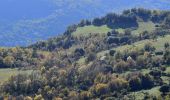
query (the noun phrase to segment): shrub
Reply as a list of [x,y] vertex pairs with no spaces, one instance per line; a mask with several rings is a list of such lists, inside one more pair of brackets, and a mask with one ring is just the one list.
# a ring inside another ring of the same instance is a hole
[[145,43],[144,50],[150,52],[151,52],[155,50],[155,48],[151,43],[147,43],[146,45]]
[[4,84],[2,91],[3,89],[3,91],[13,95],[14,93],[15,95],[15,93],[19,95],[25,93],[29,92],[34,88],[29,88],[31,85],[31,81],[32,80],[28,79],[28,75],[24,74],[18,74],[17,76],[13,76],[5,83]]
[[170,44],[169,43],[165,43],[164,46],[165,49],[168,49],[170,46]]
[[117,52],[114,50],[110,50],[109,53],[111,56],[115,56],[113,55]]
[[152,66],[155,67],[160,67],[162,63],[162,59],[159,57],[153,57],[152,60]]
[[95,18],[92,22],[92,24],[96,26],[100,26],[103,25],[103,20],[99,18]]
[[107,36],[111,36],[112,34],[113,33],[109,32],[108,31]]
[[114,67],[114,71],[119,72],[117,73],[121,73],[128,70],[129,69],[127,63],[124,61],[122,60],[118,62]]
[[113,73],[113,69],[111,65],[107,65],[104,67],[104,71],[103,72],[107,74],[108,73]]
[[107,39],[107,43],[110,44],[114,44],[112,43],[117,44],[119,43],[119,38],[111,36],[110,35]]
[[141,80],[140,78],[135,76],[136,77],[132,77],[129,81],[129,85],[131,90],[134,91],[142,89],[141,88],[141,83],[142,85]]
[[161,86],[159,90],[161,91],[159,92],[163,92],[161,93],[165,94],[167,93],[170,92],[170,88],[169,85],[165,85]]
[[119,41],[121,43],[125,44],[130,43],[130,38],[127,36],[123,36],[125,37],[121,37]]
[[119,33],[119,32],[113,29],[111,32],[111,35],[114,36],[118,35]]
[[108,91],[108,85],[106,84],[100,83],[96,85],[95,88],[95,93],[100,96],[101,95],[106,94]]
[[69,98],[69,99],[73,100],[77,100],[78,98],[78,93],[75,91],[70,91],[68,96]]
[[159,76],[161,76],[161,71],[159,70],[152,70],[152,72],[151,70],[149,74],[156,77],[157,76],[161,77]]
[[88,20],[81,20],[81,21],[78,25],[79,27],[83,27],[87,25],[91,25],[91,22]]
[[60,93],[63,95],[64,95],[68,96],[69,92],[69,89],[66,87],[62,89]]
[[131,34],[131,30],[130,29],[126,29],[125,31],[125,35],[130,36]]
[[90,99],[92,95],[91,93],[87,91],[84,91],[80,93],[80,98],[79,96],[80,100],[90,100]]
[[78,49],[75,49],[75,54],[78,56],[84,56],[85,54],[85,53],[84,49],[80,48],[76,48]]
[[88,62],[92,61],[96,59],[96,54],[95,53],[91,53],[89,54],[88,55],[86,61],[87,62]]
[[146,57],[141,55],[142,56],[138,56],[137,58],[137,62],[136,60],[138,66],[141,67],[146,67],[147,63],[147,58]]
[[160,69],[162,71],[166,71],[166,67],[165,66],[161,66]]
[[163,51],[157,51],[156,50],[155,55],[163,55]]
[[105,83],[105,84],[109,82],[110,81],[112,77],[111,78],[111,74],[106,74],[106,75],[102,73],[101,73],[97,75],[94,81],[94,83],[97,83],[95,84],[100,83]]
[[140,34],[140,39],[149,39],[150,37],[149,33],[147,32],[149,31],[145,31],[141,33]]
[[112,79],[109,83],[109,88],[111,92],[115,91],[119,91],[123,89],[127,89],[128,85],[128,82],[125,80],[121,78],[115,78],[117,79]]
[[153,77],[152,77],[148,74],[144,75],[140,74],[135,76],[134,75],[131,79],[130,77],[129,84],[129,85],[132,91],[134,91],[142,89],[149,89],[153,87],[154,86],[154,82]]
[[24,100],[33,100],[32,97],[27,96],[27,97],[24,98]]
[[68,27],[67,28],[67,29],[64,33],[64,35],[69,35],[73,32],[76,31],[77,27],[77,25],[72,25]]
[[117,60],[121,60],[123,58],[123,54],[120,52],[116,52],[115,55],[115,59]]
[[154,86],[154,82],[153,77],[152,77],[148,74],[144,75],[141,76],[142,84],[142,88],[145,89],[149,89],[153,87]]
[[3,63],[8,67],[12,67],[14,63],[14,59],[15,60],[13,56],[7,56],[3,59]]
[[34,98],[34,100],[43,100],[45,99],[41,96],[43,95],[36,95]]
[[164,100],[170,100],[170,94],[169,94],[167,95],[166,95]]
[[170,50],[165,50],[165,52],[163,56],[164,61],[166,64],[170,64]]

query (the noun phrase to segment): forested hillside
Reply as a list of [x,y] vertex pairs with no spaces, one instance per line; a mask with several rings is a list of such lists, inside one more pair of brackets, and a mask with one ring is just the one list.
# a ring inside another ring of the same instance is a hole
[[71,24],[79,22],[82,19],[91,19],[95,17],[102,16],[103,16],[107,13],[111,12],[115,12],[119,13],[123,10],[129,8],[138,7],[142,7],[152,9],[166,10],[170,9],[170,4],[169,0],[119,0],[119,2],[116,1],[118,0],[107,0],[107,2],[104,0],[35,0],[2,0],[0,3],[0,35],[1,33],[0,40],[0,46],[4,46],[8,47],[15,46],[25,46],[36,42],[36,41],[49,39],[47,38],[51,37],[56,36],[59,34],[63,33],[67,26]]
[[[82,20],[80,23],[72,25],[61,35],[50,39],[46,41],[41,41],[27,47],[1,48],[0,51],[0,60],[1,68],[17,68],[21,71],[30,71],[26,73],[22,72],[9,78],[10,79],[1,82],[0,97],[1,99],[32,100],[86,100],[96,99],[107,100],[121,99],[122,100],[170,100],[170,29],[170,11],[147,10],[141,8],[135,9],[124,10],[122,14],[110,13],[102,17],[99,17],[92,20]],[[34,70],[31,73],[30,70]]]

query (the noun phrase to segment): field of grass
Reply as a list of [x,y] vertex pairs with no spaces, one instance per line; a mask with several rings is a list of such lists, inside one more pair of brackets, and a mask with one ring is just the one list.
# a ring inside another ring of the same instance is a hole
[[147,90],[143,90],[135,92],[132,92],[131,94],[134,98],[134,100],[144,100],[144,95],[145,97],[147,92],[148,94],[154,96],[159,97],[161,94],[159,90],[160,87],[158,86],[156,87],[155,87],[151,89]]
[[[130,45],[126,45],[120,46],[116,48],[113,48],[114,50],[122,52],[125,50],[130,49],[135,47],[139,48],[143,48],[145,44],[149,42],[149,40],[143,40],[141,41],[133,43],[135,44]],[[96,55],[99,57],[99,56],[103,56],[105,54],[109,52],[109,50],[107,50],[105,51],[100,52]]]
[[137,35],[138,35],[144,31],[152,32],[153,31],[156,29],[155,24],[153,22],[149,21],[150,22],[138,22],[139,26],[137,29],[132,31],[132,34]]
[[97,33],[101,34],[106,33],[109,31],[110,31],[112,30],[105,25],[99,27],[97,26],[90,25],[90,26],[81,27],[77,28],[77,30],[71,34],[74,36],[81,36],[79,35],[83,36],[87,36],[91,33]]
[[8,80],[12,75],[23,74],[23,73],[26,74],[24,73],[28,74],[32,74],[30,73],[34,70],[20,70],[16,69],[4,68],[5,69],[0,69],[0,83],[2,83]]
[[[159,37],[156,41],[154,40],[149,40],[149,39],[136,42],[134,44],[130,45],[126,45],[120,46],[116,48],[113,48],[114,50],[122,52],[125,50],[130,49],[135,47],[141,49],[139,48],[143,48],[146,43],[150,43],[157,49],[155,50],[160,50],[164,49],[164,45],[166,42],[170,43],[169,39],[170,41],[170,35],[166,35],[165,37]],[[96,55],[99,57],[102,56],[110,51],[108,50],[100,52]]]
[[158,38],[156,42],[151,42],[153,43],[153,47],[154,45],[157,50],[162,50],[164,47],[165,42],[166,43],[170,43],[170,35],[165,35],[167,36]]
[[[137,29],[136,27],[136,29],[132,30],[132,34],[134,35],[138,35],[144,31],[152,32],[153,31],[156,29],[155,24],[153,22],[149,21],[150,22],[138,22],[139,25]],[[122,28],[119,28],[115,30],[118,31],[120,33],[124,33],[125,31],[126,30]]]
[[[113,30],[109,28],[105,25],[101,26],[97,27],[99,26],[89,25],[91,26],[79,27],[78,27],[76,31],[71,34],[74,36],[81,36],[79,35],[83,36],[87,36],[91,33],[94,34],[92,33],[97,33],[101,34],[106,33],[109,31]],[[155,24],[153,22],[149,21],[150,22],[138,22],[139,26],[138,28],[132,31],[132,34],[136,35],[140,35],[138,34],[144,31],[153,32],[151,31],[155,30]],[[119,31],[117,32],[124,33],[125,29],[119,28],[115,30]]]
[[114,29],[120,33],[120,34],[125,32],[125,29],[121,28],[117,28],[119,29]]

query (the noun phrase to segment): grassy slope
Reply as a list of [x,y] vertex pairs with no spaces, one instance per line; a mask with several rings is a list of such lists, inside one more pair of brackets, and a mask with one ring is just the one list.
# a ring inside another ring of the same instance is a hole
[[[142,90],[134,92],[132,92],[129,94],[134,96],[136,100],[144,100],[144,96],[146,96],[143,94],[147,93],[153,96],[159,97],[160,95],[161,97],[161,92],[159,91],[160,87],[161,86],[158,86],[154,87],[150,89],[146,90]],[[164,83],[170,84],[169,83],[170,79],[168,78],[170,77],[164,76],[160,77],[163,79]],[[151,70],[147,69],[144,69],[140,71],[143,73],[147,73]],[[167,68],[165,72],[166,73],[170,73],[170,66],[167,66]]]
[[[149,40],[145,40],[137,42],[132,45],[128,45],[122,46],[115,48],[114,49],[118,51],[121,51],[132,48],[135,46],[135,47],[142,48],[145,44],[149,42],[153,44],[156,48],[156,49],[160,50],[160,49],[164,48],[164,44],[165,42],[169,42],[170,44],[169,38],[170,40],[170,35],[168,35],[164,37],[160,37],[156,40],[158,41]],[[161,94],[159,90],[160,88],[160,86],[156,86],[158,87],[153,87],[152,89],[144,90],[139,91],[130,93],[130,95],[134,96],[136,100],[143,100],[145,95],[145,93],[147,93],[151,95],[159,97]],[[82,68],[85,67],[85,59],[83,56],[80,60],[79,58],[78,64],[82,65]],[[160,77],[163,79],[164,83],[168,83],[170,81],[169,77],[164,76]],[[98,57],[102,56],[107,53],[108,53],[108,50],[98,53]],[[140,71],[145,74],[150,72],[150,70],[148,69],[144,69],[140,70]],[[124,76],[128,74],[129,73],[131,73],[131,71],[128,71],[124,73],[119,76]],[[166,71],[164,72],[166,73],[170,73],[170,67],[167,67]]]
[[144,100],[145,94],[146,93],[147,93],[153,96],[159,97],[161,94],[159,90],[160,87],[158,86],[156,87],[155,87],[151,89],[147,90],[143,90],[135,92],[130,93],[130,95],[132,95],[133,96],[135,100]]
[[[80,27],[73,33],[71,34],[74,36],[78,36],[76,37],[83,36],[88,36],[89,34],[90,33],[94,34],[92,33],[106,34],[107,32],[113,30],[109,28],[105,25],[99,27],[91,25],[90,26]],[[139,48],[142,48],[145,44],[149,42],[153,43],[153,44],[156,48],[160,50],[162,48],[163,48],[165,42],[168,42],[168,39],[170,39],[170,36],[166,36],[165,38],[158,38],[158,40],[156,42],[151,40],[145,40],[137,42],[132,45],[126,45],[115,48],[112,48],[118,51],[122,51],[129,48],[133,48],[135,46]],[[142,32],[145,31],[151,32],[155,30],[155,24],[153,22],[149,21],[150,22],[138,22],[139,26],[138,28],[133,30],[132,33],[132,34],[137,35]],[[108,53],[108,50],[100,52],[96,55],[99,57],[102,56],[107,53]],[[80,58],[82,59],[79,59],[78,63],[80,64],[84,64],[85,60],[85,58]],[[119,31],[120,33],[124,33],[125,29],[119,28],[115,30]]]
[[[132,31],[133,36],[134,35],[138,35],[144,31],[146,31],[151,32],[155,30],[156,28],[154,23],[150,21],[146,22],[138,22],[138,26],[139,24],[138,28],[137,28],[133,30]],[[120,33],[124,33],[125,29],[121,28],[117,28],[119,29],[115,29]]]
[[23,71],[21,70],[19,71],[18,69],[14,69],[4,68],[5,69],[0,69],[0,83],[2,83],[8,80],[11,76],[24,73],[29,74],[34,70],[27,70]]
[[153,22],[149,21],[150,22],[138,22],[139,26],[138,28],[132,31],[132,34],[136,35],[140,35],[138,34],[141,33],[144,31],[152,32],[153,31],[156,29],[155,24]]
[[[164,44],[167,42],[170,43],[169,39],[170,41],[170,35],[168,35],[164,37],[159,37],[156,41],[147,39],[148,40],[144,40],[133,43],[135,44],[130,45],[126,45],[120,46],[116,48],[113,48],[114,50],[122,52],[123,51],[127,49],[132,49],[130,48],[136,47],[140,49],[141,48],[143,48],[146,43],[151,43],[156,49],[157,50],[162,50],[164,48]],[[100,52],[99,51],[98,56],[102,56],[110,51],[107,50],[105,51]]]
[[[91,33],[94,34],[92,33],[106,34],[107,32],[113,30],[109,28],[105,25],[101,26],[97,27],[99,26],[89,25],[91,26],[80,27],[74,32],[71,34],[74,36],[81,36],[79,35],[83,36],[87,36]],[[137,35],[140,33],[142,33],[144,31],[153,32],[151,31],[155,30],[155,25],[154,23],[149,21],[150,22],[138,22],[139,26],[138,28],[133,30],[132,33],[132,34]],[[125,29],[119,28],[115,30],[119,31],[120,33],[124,33]]]
[[112,30],[106,26],[106,25],[98,27],[97,26],[89,25],[91,26],[80,27],[73,33],[71,34],[74,36],[81,36],[79,35],[83,36],[87,36],[91,33],[94,34],[92,33],[97,33],[102,34],[107,33],[107,32]]

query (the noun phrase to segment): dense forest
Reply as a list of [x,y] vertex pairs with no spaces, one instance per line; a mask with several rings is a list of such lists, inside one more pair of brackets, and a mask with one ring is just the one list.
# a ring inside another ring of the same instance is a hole
[[[121,14],[110,13],[105,16],[91,20],[83,20],[77,24],[72,25],[68,27],[64,34],[50,39],[46,41],[41,41],[26,47],[0,48],[0,64],[1,68],[17,68],[21,70],[35,69],[31,74],[19,74],[15,76],[11,76],[7,81],[1,83],[0,95],[0,99],[19,100],[89,100],[93,99],[110,100],[170,100],[170,21],[170,11],[147,10],[140,8],[135,8],[133,9],[126,10]],[[94,32],[97,30],[92,30],[92,32],[87,32],[93,27],[99,28],[106,27],[110,30],[106,32]],[[81,31],[83,27],[89,29],[84,32],[76,32],[80,29]],[[145,27],[148,23],[150,27],[146,27],[139,31],[143,23]],[[150,22],[153,26],[152,30]]]

